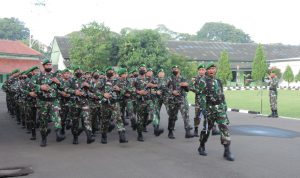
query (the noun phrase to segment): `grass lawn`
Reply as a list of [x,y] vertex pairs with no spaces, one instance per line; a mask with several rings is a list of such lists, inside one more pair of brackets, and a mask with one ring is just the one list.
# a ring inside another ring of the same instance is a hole
[[[250,90],[247,90],[243,91],[225,91],[226,100],[229,108],[242,109],[261,112],[261,102],[260,91],[256,90],[254,91]],[[280,116],[292,117],[300,119],[300,91],[282,90],[278,90],[278,112]],[[270,114],[269,98],[268,94],[268,90],[263,90],[262,101],[262,113],[265,114]],[[194,102],[194,93],[190,92],[189,91],[188,97],[189,103],[193,104]]]

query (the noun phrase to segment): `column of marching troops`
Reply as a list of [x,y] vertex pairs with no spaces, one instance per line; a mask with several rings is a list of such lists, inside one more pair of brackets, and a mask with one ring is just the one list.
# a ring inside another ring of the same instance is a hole
[[[227,108],[221,82],[215,76],[217,67],[212,63],[206,65],[202,64],[198,66],[198,75],[189,81],[180,75],[180,66],[173,66],[171,70],[172,76],[166,77],[163,69],[157,70],[157,76],[153,75],[152,69],[143,64],[128,72],[125,68],[121,68],[116,72],[112,67],[108,67],[104,72],[95,71],[91,72],[85,72],[78,66],[73,68],[73,73],[67,69],[57,72],[52,72],[52,63],[47,60],[42,63],[43,71],[36,66],[22,72],[17,69],[12,72],[9,78],[1,88],[5,91],[8,110],[12,117],[16,117],[17,123],[22,125],[24,129],[27,128],[27,133],[31,135],[31,140],[36,140],[36,129],[39,129],[41,136],[40,146],[45,147],[47,143],[47,136],[51,133],[50,125],[54,125],[57,143],[64,140],[66,130],[71,130],[73,137],[73,144],[78,144],[78,138],[82,132],[86,132],[87,144],[94,142],[97,132],[101,132],[101,143],[106,144],[108,134],[114,129],[118,130],[120,143],[128,142],[125,132],[125,126],[130,124],[133,130],[137,131],[137,141],[144,142],[143,134],[147,131],[147,126],[152,124],[155,137],[160,135],[165,131],[160,126],[160,110],[164,103],[168,116],[168,139],[175,139],[174,130],[179,110],[184,122],[185,138],[200,137],[200,144],[198,151],[200,155],[206,156],[205,146],[210,134],[220,134],[221,142],[224,147],[224,159],[231,161],[235,160],[229,148],[231,141],[228,127],[229,121],[226,114]],[[189,107],[186,93],[191,90],[195,93],[195,105],[194,134],[189,118]],[[198,134],[198,129],[201,119],[203,119],[203,129]]]

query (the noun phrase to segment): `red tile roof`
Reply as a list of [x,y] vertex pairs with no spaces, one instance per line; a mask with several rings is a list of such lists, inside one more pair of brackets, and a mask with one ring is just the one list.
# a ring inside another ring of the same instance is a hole
[[0,73],[3,74],[12,72],[13,70],[17,68],[21,70],[21,71],[26,70],[33,66],[39,66],[40,68],[42,67],[41,62],[42,61],[36,60],[26,60],[14,59],[10,59],[0,58]]
[[4,40],[0,40],[0,53],[14,54],[25,55],[31,55],[40,56],[43,55],[39,52],[30,48],[21,42],[19,41]]

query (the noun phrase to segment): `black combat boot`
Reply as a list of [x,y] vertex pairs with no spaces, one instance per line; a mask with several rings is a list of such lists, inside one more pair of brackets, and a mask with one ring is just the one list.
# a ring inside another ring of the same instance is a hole
[[115,124],[111,122],[109,125],[108,130],[108,132],[110,132],[115,128]]
[[87,144],[90,144],[94,142],[95,140],[94,136],[93,138],[92,136],[92,132],[90,131],[86,131],[87,137]]
[[217,128],[215,124],[212,129],[212,135],[220,135],[220,132]]
[[66,130],[68,130],[72,128],[72,123],[70,119],[67,119],[66,122],[65,126],[66,124]]
[[234,161],[234,157],[231,152],[230,150],[230,146],[231,145],[228,144],[224,145],[224,155],[223,155],[226,160],[230,161]]
[[173,133],[173,130],[171,129],[169,129],[168,138],[171,139],[175,139],[175,137]]
[[199,137],[198,132],[198,127],[195,127],[194,130],[194,137]]
[[107,133],[102,133],[101,136],[101,143],[103,144],[107,144]]
[[269,115],[267,116],[270,117],[274,118],[275,114],[274,110],[271,110],[272,113]]
[[47,135],[45,134],[41,134],[42,138],[40,145],[42,147],[46,147],[47,145]]
[[207,156],[207,154],[205,150],[205,144],[204,143],[200,143],[200,145],[198,149],[199,154],[203,156]]
[[274,110],[274,118],[278,118],[278,114],[277,110]]
[[59,142],[63,141],[65,138],[65,136],[63,135],[61,135],[61,129],[56,129],[56,141]]
[[31,136],[30,140],[36,140],[36,131],[34,127],[31,131],[32,136]]
[[141,142],[145,141],[144,140],[142,133],[143,132],[138,132],[138,135],[137,140]]
[[157,136],[161,135],[164,131],[164,129],[160,129],[159,126],[160,125],[156,125],[155,127],[154,125],[154,135]]
[[78,136],[77,135],[73,135],[73,144],[76,145],[79,143],[78,140]]
[[194,136],[191,132],[190,128],[186,128],[185,130],[186,130],[185,138],[193,138]]
[[124,126],[128,126],[129,124],[129,123],[125,118],[125,117],[122,118]]
[[119,131],[119,142],[122,143],[127,143],[128,141],[126,138],[124,129],[123,131]]
[[137,128],[136,120],[135,119],[131,119],[131,126],[133,131],[135,131]]

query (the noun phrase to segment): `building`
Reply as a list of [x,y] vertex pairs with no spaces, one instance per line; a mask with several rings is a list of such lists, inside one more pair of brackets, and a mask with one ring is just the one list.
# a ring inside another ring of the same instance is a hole
[[19,41],[4,40],[0,40],[0,86],[7,78],[9,73],[10,73],[15,69],[17,68],[21,70],[21,71],[26,70],[33,66],[41,66],[41,60],[43,56],[41,53],[30,48],[21,42]]
[[57,69],[62,70],[66,68],[66,66],[69,66],[70,62],[70,58],[69,54],[70,46],[69,39],[68,37],[60,36],[55,36],[52,43],[52,47],[51,56],[50,58],[52,62],[54,68]]

